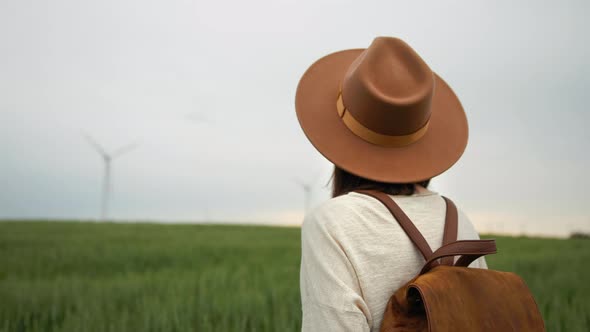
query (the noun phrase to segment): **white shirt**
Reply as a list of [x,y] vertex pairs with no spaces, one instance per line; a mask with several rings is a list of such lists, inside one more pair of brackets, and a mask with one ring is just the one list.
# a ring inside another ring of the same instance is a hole
[[[300,271],[300,284],[303,316],[302,331],[326,332],[333,331],[379,331],[385,307],[391,295],[419,272],[425,260],[384,205],[372,197],[356,193],[350,193],[329,200],[307,215],[302,226],[302,255]],[[441,246],[446,208],[443,198],[437,192],[426,191],[409,196],[391,196],[417,227],[434,251]],[[479,239],[478,234],[469,220],[458,207],[458,239]],[[472,263],[471,267],[487,268],[485,260],[481,258]]]

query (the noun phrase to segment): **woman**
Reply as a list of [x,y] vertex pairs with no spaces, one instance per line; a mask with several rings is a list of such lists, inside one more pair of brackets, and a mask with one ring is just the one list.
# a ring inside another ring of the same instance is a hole
[[[444,172],[460,158],[467,144],[468,132],[466,116],[458,99],[449,86],[433,72],[412,48],[399,39],[379,37],[366,49],[351,49],[327,55],[313,64],[302,77],[297,90],[296,109],[300,124],[311,143],[335,165],[333,180],[333,198],[306,216],[302,228],[301,295],[303,315],[302,331],[379,331],[386,304],[392,294],[418,273],[425,260],[386,207],[375,198],[354,191],[364,189],[376,190],[388,194],[407,215],[434,250],[441,246],[447,204],[438,193],[427,189],[431,178]],[[478,235],[468,218],[459,210],[457,239],[478,239]],[[485,260],[479,258],[471,267],[486,268]]]

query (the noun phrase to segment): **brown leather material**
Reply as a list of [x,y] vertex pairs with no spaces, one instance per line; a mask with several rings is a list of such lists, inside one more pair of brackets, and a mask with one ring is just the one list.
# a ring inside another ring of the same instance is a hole
[[[457,241],[458,229],[458,214],[457,209],[455,205],[448,197],[442,196],[445,201],[446,205],[446,210],[445,223],[443,237],[443,245],[445,245],[455,241]],[[453,265],[454,260],[453,257],[445,257],[441,259],[441,264],[448,265]]]
[[426,261],[433,253],[428,243],[416,227],[409,218],[403,211],[387,194],[373,190],[357,190],[356,192],[370,196],[376,199],[386,206],[386,207],[395,218],[401,227],[421,253]]
[[512,331],[545,331],[544,323],[533,297],[522,279],[513,273],[471,268],[439,265],[426,274],[418,276],[396,291],[387,304],[380,332],[402,332],[417,331],[432,332],[455,331],[507,332]]
[[[334,164],[353,174],[377,181],[395,183],[408,183],[422,181],[443,173],[459,159],[466,147],[468,138],[468,125],[466,115],[458,98],[446,82],[429,68],[423,60],[408,44],[397,38],[378,37],[365,49],[351,49],[330,54],[313,63],[302,77],[297,88],[295,106],[298,120],[306,136],[317,150]],[[428,123],[423,135],[412,135],[411,143],[401,146],[385,146],[368,141],[349,128],[337,110],[340,90],[342,94],[342,106],[362,127],[383,135],[406,135],[414,133]]]
[[[479,257],[496,252],[495,240],[466,240],[456,241],[457,227],[457,209],[449,198],[445,198],[447,208],[443,239],[444,245],[432,253],[425,255],[426,251],[420,250],[426,258],[426,262],[419,274],[398,290],[391,296],[385,310],[380,329],[381,332],[448,332],[452,331],[511,332],[522,331],[541,332],[545,331],[544,322],[532,295],[523,280],[515,274],[484,269],[468,268],[469,264]],[[375,198],[384,204],[396,219],[415,245],[430,248],[424,238],[408,217],[388,195],[373,190],[359,190],[358,192]],[[437,260],[454,256],[461,256],[454,264],[437,264]]]
[[[427,272],[432,268],[434,263],[440,258],[447,257],[452,257],[460,255],[461,257],[454,266],[467,266],[476,259],[482,256],[495,253],[497,252],[495,240],[461,240],[443,246],[436,250],[427,260],[419,274],[423,274]],[[469,257],[464,260],[463,257]]]

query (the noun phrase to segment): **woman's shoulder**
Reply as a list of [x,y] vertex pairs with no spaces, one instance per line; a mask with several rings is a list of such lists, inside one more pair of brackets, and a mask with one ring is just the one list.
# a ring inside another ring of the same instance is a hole
[[353,210],[370,206],[375,199],[367,195],[355,192],[351,192],[346,194],[336,197],[330,199],[324,202],[317,207],[314,212],[322,212],[334,210],[338,211],[343,210]]
[[[355,192],[352,192],[347,194],[332,198],[324,202],[306,214],[303,224],[303,226],[312,224],[323,227],[340,227],[357,223],[362,223],[371,218],[385,218],[389,219],[390,214],[385,206],[381,202],[370,196]],[[441,195],[434,191],[425,191],[412,195],[407,195],[389,196],[405,211],[412,213],[419,213],[424,215],[425,210],[432,210],[432,214],[444,213],[444,201]],[[460,210],[460,216],[463,217]]]
[[325,201],[309,212],[307,216],[319,216],[335,214],[344,214],[354,212],[371,206],[375,198],[355,192],[350,192],[350,193],[335,197]]
[[368,196],[353,192],[330,199],[322,203],[307,213],[303,222],[303,227],[312,225],[325,227],[335,223],[341,224],[347,220],[352,219],[355,215],[359,215],[364,210],[370,208],[372,198]]
[[[304,224],[320,224],[324,226],[331,225],[335,223],[340,226],[353,223],[356,221],[361,221],[377,212],[389,214],[385,206],[373,197],[363,194],[355,192],[350,193],[329,199],[307,213],[304,220]],[[440,197],[436,192],[429,192],[429,194],[420,194],[408,196],[391,196],[394,200],[404,201],[405,204],[420,200],[422,196],[436,196]]]
[[[383,204],[376,199],[370,196],[356,192],[351,192],[328,200],[321,204],[315,209],[310,212],[320,214],[328,212],[357,211],[365,209],[372,209],[377,205],[382,206]],[[422,202],[429,204],[428,200],[442,200],[442,196],[434,191],[427,190],[422,192],[411,195],[398,195],[390,196],[393,200],[399,203],[409,203]]]

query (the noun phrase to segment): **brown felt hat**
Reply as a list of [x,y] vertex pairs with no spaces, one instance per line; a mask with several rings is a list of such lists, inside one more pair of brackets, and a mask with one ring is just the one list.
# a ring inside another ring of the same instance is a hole
[[367,49],[351,49],[330,54],[318,60],[305,72],[298,85],[296,96],[296,111],[300,124],[308,138],[318,151],[334,164],[353,174],[377,181],[395,183],[406,183],[422,181],[443,173],[459,159],[466,147],[468,138],[468,128],[466,116],[459,100],[450,87],[436,74],[428,66],[412,48],[400,39],[387,37],[377,37]]

